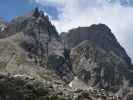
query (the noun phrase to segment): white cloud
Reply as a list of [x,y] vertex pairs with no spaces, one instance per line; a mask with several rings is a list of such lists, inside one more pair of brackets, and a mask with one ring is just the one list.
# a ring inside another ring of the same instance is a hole
[[132,53],[133,45],[132,47],[133,31],[132,29],[133,25],[133,7],[121,6],[119,0],[113,0],[116,2],[114,3],[110,3],[110,4],[106,1],[112,1],[110,0],[37,0],[35,1],[45,6],[46,4],[49,5],[56,6],[58,9],[62,11],[63,12],[59,14],[59,20],[52,20],[52,21],[55,25],[56,26],[58,31],[60,32],[67,31],[72,28],[74,28],[80,26],[88,26],[92,24],[99,23],[103,23],[108,25],[112,30],[112,31],[120,42],[126,49],[129,55],[133,58],[133,51]]
[[59,6],[64,6],[65,5],[67,0],[35,0],[35,2],[36,2],[44,6],[44,5],[48,5]]

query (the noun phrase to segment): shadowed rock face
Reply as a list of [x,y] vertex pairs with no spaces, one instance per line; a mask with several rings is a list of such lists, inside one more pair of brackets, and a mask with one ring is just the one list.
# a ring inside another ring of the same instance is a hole
[[94,44],[89,41],[86,40],[77,46],[73,48],[72,47],[71,56],[73,66],[73,70],[78,77],[85,82],[91,86],[95,86],[101,88],[103,88],[110,91],[116,92],[125,84],[124,82],[125,80],[130,81],[129,78],[130,70],[129,72],[128,66],[124,60],[119,57],[112,51],[110,51],[108,52],[103,49],[98,47]]
[[[123,48],[118,42],[115,37],[107,26],[103,24],[99,24],[97,25],[93,25],[89,27],[78,27],[80,28],[70,30],[68,33],[62,33],[61,36],[63,42],[66,48],[70,49],[71,51],[70,58],[71,56],[72,67],[73,73],[80,79],[90,86],[96,87],[99,88],[103,88],[108,91],[110,91],[114,93],[116,93],[119,91],[126,91],[122,89],[124,88],[122,87],[126,87],[127,90],[132,84],[132,76],[133,74],[132,69],[132,65],[131,60],[128,56]],[[122,95],[123,92],[120,92],[117,94]]]
[[[18,44],[23,48],[28,52],[29,52],[29,55],[31,58],[34,57],[36,63],[42,65],[47,63],[47,60],[50,53],[51,55],[54,51],[51,46],[50,48],[49,45],[50,45],[55,41],[59,46],[62,45],[61,49],[63,49],[63,45],[59,42],[59,37],[57,32],[55,28],[51,23],[48,18],[48,16],[45,16],[42,11],[40,11],[36,8],[31,12],[24,16],[20,17],[18,17],[12,20],[11,23],[9,23],[8,27],[7,32],[10,32],[16,34],[23,33],[23,36],[21,42]],[[58,45],[57,48],[58,50]],[[45,59],[45,63],[44,61]]]
[[66,47],[68,48],[72,48],[79,44],[80,43],[85,40],[88,40],[92,42],[103,49],[107,51],[112,51],[117,55],[125,60],[130,67],[131,69],[132,67],[131,60],[128,56],[124,49],[118,42],[115,37],[112,33],[111,31],[106,25],[102,24],[97,24],[99,25],[93,25],[89,27],[81,27],[74,29],[71,30],[67,33],[63,33],[61,34],[62,40],[63,40]]

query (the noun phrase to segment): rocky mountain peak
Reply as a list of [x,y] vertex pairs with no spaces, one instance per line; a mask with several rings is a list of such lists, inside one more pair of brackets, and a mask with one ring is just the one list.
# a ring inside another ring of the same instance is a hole
[[34,33],[32,32],[37,33],[41,33],[49,35],[51,37],[56,38],[60,37],[58,35],[58,31],[57,33],[56,29],[49,20],[48,16],[43,14],[45,13],[37,8],[36,8],[34,9],[30,12],[23,16],[19,16],[15,18],[10,22],[8,23],[7,28],[7,29],[2,32],[1,34],[3,33],[5,36],[2,37],[10,36],[10,35],[22,32],[25,33],[32,33],[30,32]]
[[34,17],[38,18],[39,17],[44,17],[48,19],[46,20],[49,20],[48,16],[44,14],[44,11],[40,10],[38,9],[40,8],[35,7],[37,8],[35,8],[30,12],[29,12],[24,16],[30,17]]
[[131,64],[131,60],[128,56],[125,50],[124,49],[119,43],[111,31],[108,27],[107,25],[103,24],[95,24],[88,27],[81,27],[74,29],[73,29],[66,33],[61,34],[62,39],[64,43],[67,48],[72,48],[79,44],[83,41],[85,40],[89,40],[98,46],[102,48],[107,51],[111,51],[111,50],[115,52],[118,56],[123,58],[127,63],[128,64],[130,65],[128,66],[132,66]]
[[32,15],[36,17],[42,16],[43,17],[44,16],[44,12],[38,10],[40,9],[36,8],[32,11]]
[[[99,31],[104,31],[104,32],[107,32],[105,33],[106,35],[107,33],[111,33],[111,29],[107,25],[104,24],[101,24],[101,23],[100,24],[94,24],[90,26],[90,27],[92,30],[99,30]],[[102,34],[102,33],[101,33]],[[104,34],[104,33],[103,34]]]

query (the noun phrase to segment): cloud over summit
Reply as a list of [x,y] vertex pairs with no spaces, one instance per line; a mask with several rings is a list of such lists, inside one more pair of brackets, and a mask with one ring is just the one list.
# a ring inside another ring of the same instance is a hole
[[133,20],[132,22],[133,16],[133,0],[34,0],[35,2],[40,4],[43,6],[51,6],[56,8],[60,13],[59,13],[55,16],[59,18],[57,19],[53,19],[52,22],[57,28],[58,31],[61,32],[67,31],[72,28],[75,28],[79,26],[88,26],[92,24],[103,23],[109,26],[117,38],[120,43],[124,46],[130,57],[131,56],[133,59],[133,55],[132,51],[133,47],[132,45],[133,33],[132,26],[133,28]]

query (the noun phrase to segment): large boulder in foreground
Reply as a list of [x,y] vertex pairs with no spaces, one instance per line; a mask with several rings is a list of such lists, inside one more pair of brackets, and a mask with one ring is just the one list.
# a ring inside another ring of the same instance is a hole
[[[69,87],[68,87],[64,84],[59,82],[53,83],[51,83],[47,80],[39,80],[34,78],[30,76],[17,74],[16,75],[12,75],[8,74],[0,73],[0,99],[3,100],[99,100],[97,99],[104,100],[113,100],[114,97],[116,100],[116,96],[108,96],[108,93],[103,90],[94,89],[88,90],[74,90]],[[127,100],[132,100],[131,97],[126,96],[130,99]],[[126,100],[128,99],[123,99]]]

